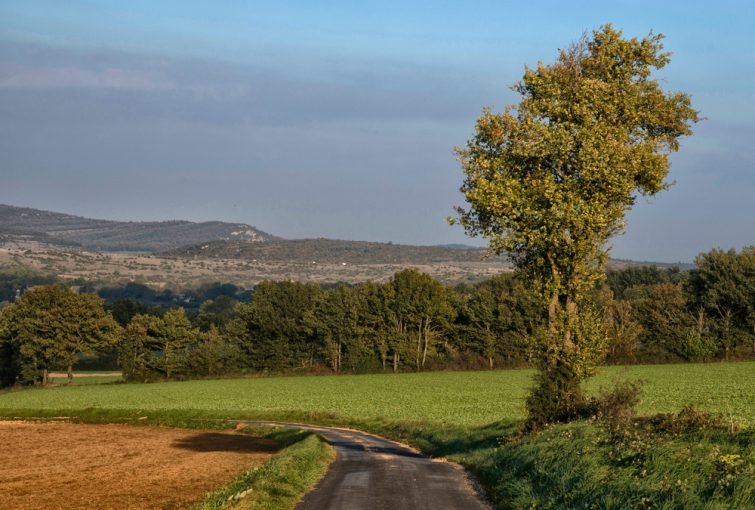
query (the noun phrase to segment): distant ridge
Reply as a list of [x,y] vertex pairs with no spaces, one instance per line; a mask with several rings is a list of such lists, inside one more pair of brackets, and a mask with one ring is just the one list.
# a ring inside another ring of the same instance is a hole
[[43,210],[0,204],[0,242],[16,242],[31,241],[66,248],[76,247],[97,251],[154,252],[169,250],[182,246],[218,240],[239,239],[251,242],[264,242],[279,239],[248,224],[214,221],[197,223],[188,221],[127,222],[93,219]]
[[318,238],[316,239],[278,240],[263,243],[252,243],[234,240],[226,241],[218,241],[180,248],[163,253],[170,256],[237,259],[265,262],[325,263],[332,264],[431,264],[449,262],[494,262],[508,266],[504,257],[496,257],[484,260],[486,252],[485,248],[434,246],[418,246],[362,241],[355,241]]
[[[513,267],[507,256],[486,257],[487,252],[486,248],[455,244],[451,245],[419,246],[388,243],[317,238],[315,239],[275,240],[263,243],[251,243],[240,240],[216,241],[181,247],[161,253],[163,256],[187,258],[229,259],[265,263],[330,264],[340,264],[344,263],[353,265],[386,264],[422,265],[452,263],[483,263],[509,269]],[[639,262],[628,260],[608,259],[608,270],[642,266],[656,266],[660,268],[676,267],[683,271],[694,268],[693,264],[677,263]]]
[[[451,263],[483,263],[488,267],[499,267],[509,271],[512,267],[506,256],[486,257],[486,249],[462,244],[422,246],[375,242],[328,239],[324,238],[285,240],[243,223],[171,221],[126,222],[85,218],[67,214],[0,204],[0,246],[25,249],[35,243],[63,250],[83,250],[109,252],[147,252],[170,257],[189,258],[231,259],[264,263],[284,263],[305,264],[313,268],[316,264],[383,265],[441,265]],[[672,264],[611,259],[608,264],[609,269],[618,269],[630,266],[678,267],[683,270],[691,269],[694,265],[681,263]]]

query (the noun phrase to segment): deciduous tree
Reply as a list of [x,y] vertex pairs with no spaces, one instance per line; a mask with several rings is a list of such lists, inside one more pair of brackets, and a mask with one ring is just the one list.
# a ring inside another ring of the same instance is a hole
[[679,137],[691,134],[690,124],[699,119],[687,93],[666,93],[651,73],[669,63],[669,54],[663,51],[662,36],[652,34],[642,39],[628,39],[608,24],[560,53],[555,63],[526,69],[523,79],[513,87],[523,97],[518,105],[507,107],[502,114],[487,109],[477,122],[474,137],[458,153],[466,177],[461,189],[470,207],[457,209],[458,219],[469,235],[481,235],[489,240],[491,253],[508,253],[518,270],[529,277],[541,295],[548,314],[548,328],[543,334],[538,385],[528,401],[531,426],[572,417],[583,399],[580,381],[591,374],[603,351],[604,338],[599,318],[602,314],[590,309],[588,295],[602,277],[610,238],[623,231],[625,214],[632,206],[638,194],[653,195],[668,187],[669,153],[679,150]]
[[0,335],[7,338],[17,346],[18,362],[25,377],[35,381],[40,370],[42,384],[46,386],[49,369],[61,363],[67,367],[69,384],[73,377],[73,366],[79,354],[90,354],[112,347],[120,338],[120,328],[110,314],[104,310],[102,299],[93,294],[78,294],[64,286],[45,286],[31,289],[4,311]]
[[128,380],[146,380],[158,377],[173,378],[186,375],[190,351],[198,345],[200,333],[198,329],[193,327],[182,308],[176,308],[167,311],[162,317],[140,314],[133,318],[127,327],[124,339],[120,347],[121,351],[120,355],[124,376]]
[[716,249],[699,255],[696,259],[696,269],[692,271],[688,286],[692,299],[700,311],[712,319],[718,331],[718,336],[725,358],[729,359],[730,351],[736,347],[739,338],[749,338],[755,352],[755,247],[745,247],[739,254],[734,250],[727,251]]

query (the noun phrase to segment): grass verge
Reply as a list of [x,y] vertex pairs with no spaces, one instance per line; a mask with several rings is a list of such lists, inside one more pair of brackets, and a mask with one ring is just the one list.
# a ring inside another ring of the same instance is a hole
[[288,444],[283,450],[260,468],[244,473],[228,485],[208,495],[207,499],[195,508],[203,510],[215,510],[231,508],[235,510],[250,509],[291,510],[305,493],[324,475],[335,456],[334,450],[318,436],[309,432],[276,428],[266,431],[259,428],[245,428],[245,432],[272,438],[282,444]]

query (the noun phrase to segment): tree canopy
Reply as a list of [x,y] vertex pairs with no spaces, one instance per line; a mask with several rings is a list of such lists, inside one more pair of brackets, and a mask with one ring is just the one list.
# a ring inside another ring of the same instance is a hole
[[699,119],[688,94],[664,91],[651,73],[667,65],[671,57],[663,49],[661,34],[651,34],[642,39],[624,39],[622,32],[606,25],[559,53],[556,63],[526,69],[522,80],[512,88],[521,95],[521,102],[497,114],[487,108],[477,122],[474,137],[457,152],[466,177],[461,188],[470,207],[457,207],[458,221],[469,234],[488,238],[491,253],[508,253],[518,270],[528,276],[538,289],[548,310],[548,328],[543,337],[540,386],[529,401],[531,419],[548,421],[568,416],[581,399],[579,381],[590,374],[602,351],[603,334],[596,314],[590,310],[586,297],[603,276],[610,238],[623,231],[625,213],[632,207],[638,194],[653,195],[668,187],[669,154],[679,149],[679,137],[691,134],[690,125]]
[[94,294],[78,294],[65,286],[41,286],[30,290],[5,309],[0,317],[0,335],[4,340],[9,355],[17,358],[15,364],[22,379],[36,381],[41,371],[42,385],[46,384],[48,370],[57,364],[68,367],[69,383],[72,378],[72,367],[79,354],[93,354],[97,351],[112,347],[119,339],[119,326],[109,313],[104,310],[102,299]]

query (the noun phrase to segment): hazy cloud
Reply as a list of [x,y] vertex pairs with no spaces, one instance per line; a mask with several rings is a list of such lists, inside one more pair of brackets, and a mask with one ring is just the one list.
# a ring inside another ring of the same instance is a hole
[[71,67],[34,68],[18,66],[7,66],[0,66],[0,88],[23,89],[91,88],[119,89],[128,90],[165,90],[174,87],[163,79],[152,74],[115,68],[111,68],[94,71]]

